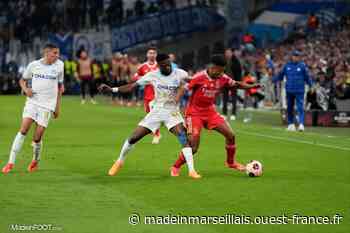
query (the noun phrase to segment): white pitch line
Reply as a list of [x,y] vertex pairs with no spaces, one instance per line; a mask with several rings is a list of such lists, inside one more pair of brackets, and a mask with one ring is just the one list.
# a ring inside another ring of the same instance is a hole
[[333,149],[343,150],[346,151],[350,151],[350,148],[337,146],[312,142],[304,140],[295,139],[282,137],[276,136],[267,135],[259,133],[236,130],[237,131],[241,134],[245,134],[255,136],[263,137],[273,139],[283,140],[285,141],[294,142],[311,145],[323,147]]
[[[303,132],[303,134],[309,135],[313,135],[321,137],[334,138],[346,138],[346,136],[342,136],[328,135],[324,135],[319,133],[311,132],[307,131],[309,132]],[[283,132],[281,131],[286,131],[286,129],[284,128],[276,127],[272,127],[273,130],[279,131]],[[347,139],[350,140],[350,138]]]

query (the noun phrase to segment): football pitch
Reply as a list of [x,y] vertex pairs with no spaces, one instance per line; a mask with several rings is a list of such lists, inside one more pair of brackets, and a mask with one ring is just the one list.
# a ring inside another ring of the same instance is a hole
[[[44,138],[42,158],[39,170],[31,175],[26,169],[32,158],[31,131],[25,142],[13,172],[7,175],[0,174],[0,232],[43,232],[48,229],[55,232],[88,233],[129,232],[169,233],[262,232],[275,233],[288,232],[309,233],[350,232],[350,129],[338,128],[307,128],[305,133],[285,132],[277,112],[253,112],[253,122],[246,124],[242,123],[243,113],[231,124],[236,134],[237,159],[244,164],[253,159],[261,161],[264,166],[264,175],[256,179],[224,167],[225,155],[224,138],[215,132],[203,131],[201,144],[194,164],[203,178],[195,181],[187,177],[187,170],[185,166],[179,178],[170,177],[169,169],[177,157],[180,147],[176,139],[162,127],[161,132],[163,136],[159,145],[151,145],[151,135],[143,139],[130,153],[122,170],[116,177],[107,177],[107,171],[118,156],[120,148],[144,115],[142,108],[113,107],[100,97],[98,105],[80,105],[79,97],[63,97],[61,118],[51,121]],[[0,167],[6,164],[11,143],[19,127],[25,98],[21,96],[0,96]]]

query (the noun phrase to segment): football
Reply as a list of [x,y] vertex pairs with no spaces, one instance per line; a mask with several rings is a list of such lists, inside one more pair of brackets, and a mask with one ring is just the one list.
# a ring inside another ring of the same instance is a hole
[[248,176],[253,177],[257,177],[261,176],[263,172],[263,168],[262,164],[259,161],[253,160],[249,162],[246,166],[246,172]]

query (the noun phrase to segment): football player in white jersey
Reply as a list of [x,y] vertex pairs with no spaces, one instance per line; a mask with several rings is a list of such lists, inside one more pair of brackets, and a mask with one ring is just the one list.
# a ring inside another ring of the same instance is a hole
[[33,123],[34,122],[36,126],[32,142],[33,150],[33,159],[28,168],[28,172],[33,172],[38,168],[38,164],[40,160],[40,155],[42,148],[42,139],[44,132],[48,125],[51,115],[55,118],[58,118],[60,111],[61,96],[64,91],[63,81],[64,75],[64,63],[59,59],[59,48],[52,44],[46,44],[43,53],[44,53],[43,58],[31,62],[27,67],[20,82],[21,89],[27,97],[23,112],[23,117],[20,129],[13,142],[11,149],[8,163],[3,167],[2,172],[5,174],[9,173],[14,167],[16,156],[20,151],[25,138]]
[[182,150],[188,166],[190,177],[196,179],[200,178],[200,175],[194,170],[192,150],[188,141],[186,131],[183,125],[184,121],[179,109],[179,99],[180,95],[178,91],[188,76],[187,72],[181,69],[173,69],[168,55],[164,54],[158,54],[157,59],[159,70],[150,72],[140,78],[137,82],[128,84],[117,88],[111,88],[110,86],[103,84],[99,87],[100,91],[105,90],[115,92],[130,92],[138,85],[144,85],[149,84],[153,85],[155,92],[155,96],[151,111],[148,113],[140,123],[132,135],[124,142],[119,157],[110,169],[108,175],[115,176],[123,165],[127,154],[137,142],[145,136],[153,132],[153,133],[163,124],[167,127],[170,132],[176,136],[182,146]]

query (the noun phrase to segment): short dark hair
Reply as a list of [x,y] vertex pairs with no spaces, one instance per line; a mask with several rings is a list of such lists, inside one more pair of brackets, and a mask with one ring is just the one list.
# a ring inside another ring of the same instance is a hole
[[46,45],[45,43],[44,49],[58,49],[59,47],[55,44],[51,43],[47,43]]
[[226,66],[226,61],[223,55],[219,54],[216,54],[212,55],[211,59],[211,63],[214,65],[218,66],[222,66],[222,67]]
[[148,47],[147,52],[150,50],[152,50],[157,51],[157,47],[153,46],[149,46],[151,47]]
[[160,53],[162,54],[158,54],[156,58],[157,63],[161,62],[167,59],[169,59],[169,55],[168,54]]

